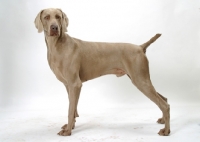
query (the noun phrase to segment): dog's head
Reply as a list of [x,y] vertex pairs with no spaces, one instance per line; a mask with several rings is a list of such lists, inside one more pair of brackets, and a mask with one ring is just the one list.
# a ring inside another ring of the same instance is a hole
[[47,36],[60,36],[61,34],[62,33],[67,32],[68,20],[68,19],[65,13],[60,9],[48,8],[50,9],[45,9],[40,11],[35,19],[35,25],[38,30],[39,33],[43,31],[45,31]]

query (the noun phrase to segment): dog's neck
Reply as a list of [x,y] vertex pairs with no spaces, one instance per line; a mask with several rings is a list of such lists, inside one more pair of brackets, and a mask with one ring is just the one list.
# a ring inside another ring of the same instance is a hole
[[54,48],[56,44],[58,39],[57,37],[53,37],[47,36],[45,34],[45,43],[46,41],[47,50],[51,52],[53,50],[53,46]]
[[59,37],[47,36],[45,36],[45,40],[47,41],[48,45],[52,45],[52,46],[56,45],[57,41],[58,41]]
[[46,45],[48,50],[48,51],[52,52],[50,51],[55,50],[53,49],[57,47],[56,46],[60,41],[61,43],[63,39],[66,38],[65,33],[63,33],[59,36],[50,36],[46,34],[48,33],[44,32]]

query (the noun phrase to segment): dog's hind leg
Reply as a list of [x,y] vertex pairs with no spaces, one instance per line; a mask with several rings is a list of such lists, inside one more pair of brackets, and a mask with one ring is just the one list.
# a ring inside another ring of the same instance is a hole
[[170,112],[170,107],[168,103],[157,93],[152,84],[150,78],[148,65],[148,61],[146,57],[143,52],[143,54],[138,54],[134,61],[134,66],[127,65],[126,67],[127,67],[128,74],[130,77],[134,85],[145,95],[151,100],[159,107],[163,114],[164,115],[165,125],[164,129],[161,129],[158,134],[164,136],[165,136],[169,135],[170,131],[170,115],[169,110]]
[[138,89],[152,101],[159,107],[163,114],[163,118],[165,125],[164,129],[161,129],[158,134],[164,136],[165,136],[169,135],[170,131],[170,107],[168,103],[161,98],[155,90],[150,81],[151,80],[147,81],[149,80],[145,80],[142,82],[134,83]]
[[[164,113],[161,119],[160,117],[157,121],[157,123],[162,124],[166,123],[165,122],[164,115]],[[166,98],[159,93],[157,92],[158,95],[166,102],[167,102],[167,98]]]

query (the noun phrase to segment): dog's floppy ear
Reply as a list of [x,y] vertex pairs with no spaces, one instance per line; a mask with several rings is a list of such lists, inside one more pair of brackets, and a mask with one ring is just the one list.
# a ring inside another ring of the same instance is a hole
[[62,31],[63,33],[67,32],[68,23],[68,19],[65,13],[60,9],[59,9],[62,13],[62,21],[61,19]]
[[43,30],[43,26],[41,20],[41,13],[44,11],[42,10],[41,10],[36,17],[34,22],[37,29],[38,29],[38,33],[41,33]]

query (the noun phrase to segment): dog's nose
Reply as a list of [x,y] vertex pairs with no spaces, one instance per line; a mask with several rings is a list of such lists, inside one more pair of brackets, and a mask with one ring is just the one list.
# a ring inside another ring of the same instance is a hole
[[58,31],[58,26],[56,25],[51,25],[50,27],[51,31],[55,32]]

